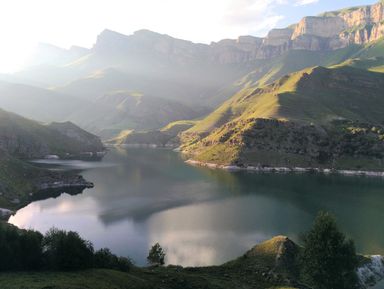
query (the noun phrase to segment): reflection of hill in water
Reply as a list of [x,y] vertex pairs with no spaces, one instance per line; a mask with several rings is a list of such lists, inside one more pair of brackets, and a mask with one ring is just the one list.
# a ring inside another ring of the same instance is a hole
[[67,194],[72,196],[77,195],[82,193],[85,189],[84,187],[71,187],[67,188],[49,189],[39,191],[32,196],[33,201],[38,201],[47,199],[52,198],[57,198],[63,194]]

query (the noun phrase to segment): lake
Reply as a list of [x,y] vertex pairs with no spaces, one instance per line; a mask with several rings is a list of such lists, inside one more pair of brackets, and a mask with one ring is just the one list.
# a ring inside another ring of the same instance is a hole
[[35,202],[20,210],[10,219],[11,223],[23,228],[31,228],[44,232],[53,227],[77,231],[85,238],[91,240],[96,248],[109,247],[114,253],[130,257],[139,265],[144,265],[149,248],[158,241],[167,251],[167,263],[193,266],[219,264],[239,256],[256,244],[277,235],[286,235],[297,241],[301,233],[309,228],[318,211],[327,210],[336,215],[340,226],[356,243],[358,251],[367,254],[384,254],[384,179],[374,178],[311,174],[275,174],[244,172],[229,172],[186,165],[178,153],[163,149],[130,148],[126,149],[111,149],[102,162],[64,161],[52,161],[51,166],[57,169],[78,170],[89,181],[94,182],[95,187],[75,196],[63,193],[60,197]]

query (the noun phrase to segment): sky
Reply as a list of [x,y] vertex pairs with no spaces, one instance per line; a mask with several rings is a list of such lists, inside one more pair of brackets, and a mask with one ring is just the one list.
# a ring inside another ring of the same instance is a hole
[[125,34],[130,34],[136,30],[147,29],[196,42],[207,43],[227,38],[236,38],[241,35],[265,36],[268,30],[277,27],[284,27],[299,21],[303,16],[316,15],[322,12],[348,7],[374,3],[378,1],[370,0],[0,0],[0,72],[4,73],[13,72],[19,69],[32,53],[39,42],[48,43],[65,48],[76,45],[90,48],[94,43],[98,34],[105,29],[109,29]]

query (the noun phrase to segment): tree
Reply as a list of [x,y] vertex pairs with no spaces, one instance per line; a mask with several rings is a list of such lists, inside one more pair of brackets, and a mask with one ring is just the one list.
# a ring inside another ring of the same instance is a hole
[[37,231],[29,230],[22,230],[19,238],[20,250],[20,254],[21,258],[20,262],[22,265],[23,270],[36,270],[41,269],[43,262],[43,258],[42,245],[43,235]]
[[358,282],[356,272],[358,262],[353,241],[346,238],[344,234],[338,229],[335,219],[329,213],[321,212],[317,217],[312,228],[303,238],[303,243],[304,247],[301,254],[301,260],[303,279],[309,283],[315,289],[350,289],[357,288]]
[[93,265],[93,248],[92,243],[83,239],[75,232],[70,231],[68,232],[52,228],[45,234],[43,241],[43,249],[48,268],[50,269],[63,270],[67,271],[91,268]]
[[147,258],[149,264],[154,265],[164,265],[165,261],[165,258],[166,254],[162,248],[159,243],[155,243],[157,244],[153,245],[149,252],[149,254]]
[[36,270],[40,269],[43,261],[42,258],[42,240],[43,236],[38,232],[30,230],[22,230],[12,225],[4,223],[0,223],[0,271],[7,270]]

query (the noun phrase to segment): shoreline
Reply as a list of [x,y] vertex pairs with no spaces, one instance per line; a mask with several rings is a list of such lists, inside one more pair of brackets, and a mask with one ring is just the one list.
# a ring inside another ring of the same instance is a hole
[[232,165],[221,165],[213,163],[203,162],[190,159],[184,162],[194,166],[206,167],[212,169],[219,169],[228,171],[232,172],[239,171],[260,172],[267,173],[316,173],[329,175],[330,174],[337,174],[347,176],[354,176],[377,177],[384,178],[384,171],[376,171],[354,170],[346,170],[323,168],[316,168],[308,167],[310,168],[294,167],[263,167],[253,166],[243,167]]
[[[29,193],[29,197],[27,201],[22,202],[18,199],[14,202],[16,206],[11,209],[7,208],[0,207],[0,221],[8,221],[10,217],[16,213],[20,209],[27,206],[33,202],[38,201],[43,199],[54,198],[68,192],[61,191],[64,190],[75,191],[71,194],[77,194],[79,190],[82,192],[83,190],[94,187],[94,183],[87,181],[78,175],[77,180],[73,182],[57,181],[51,183],[47,182],[46,183],[42,183],[36,186],[36,191]],[[42,195],[43,197],[39,197]]]

